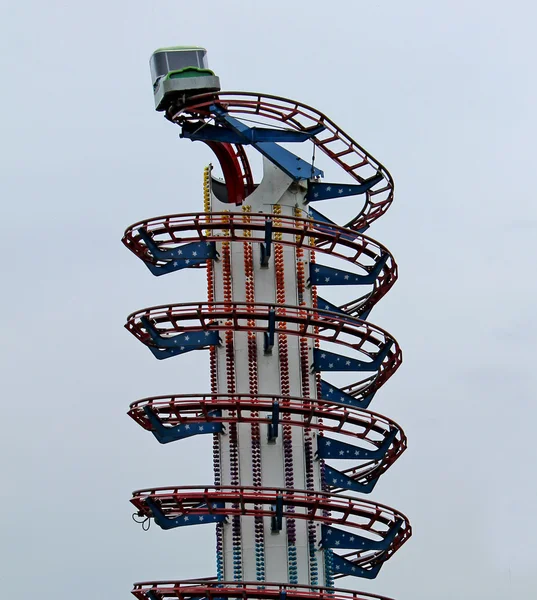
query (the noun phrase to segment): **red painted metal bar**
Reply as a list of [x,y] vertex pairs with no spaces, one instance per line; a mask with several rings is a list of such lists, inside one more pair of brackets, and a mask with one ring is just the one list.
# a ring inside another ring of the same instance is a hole
[[221,598],[232,600],[281,600],[283,596],[289,600],[392,600],[387,597],[351,590],[294,584],[295,585],[265,582],[260,587],[259,582],[237,582],[217,581],[213,579],[197,579],[195,580],[163,581],[152,581],[135,583],[131,593],[139,600],[147,600],[147,593],[152,592],[158,600],[167,600],[171,599],[188,600],[203,598],[214,600]]

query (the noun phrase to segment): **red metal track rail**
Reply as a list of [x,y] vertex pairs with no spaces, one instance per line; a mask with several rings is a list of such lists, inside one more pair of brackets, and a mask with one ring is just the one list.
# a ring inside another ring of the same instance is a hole
[[276,334],[301,336],[335,344],[358,352],[366,358],[372,359],[391,341],[392,345],[376,371],[377,376],[369,376],[346,388],[352,393],[358,388],[362,394],[366,388],[369,393],[381,387],[395,372],[402,362],[402,353],[395,339],[385,331],[371,323],[327,311],[303,307],[274,305],[255,303],[182,303],[145,308],[129,315],[125,327],[146,346],[156,346],[141,320],[142,316],[148,318],[161,336],[171,338],[175,335],[188,332],[233,331],[252,331],[263,332],[267,330],[270,310],[276,310]]
[[229,600],[280,600],[284,597],[288,600],[392,600],[387,597],[351,590],[333,588],[317,587],[295,584],[282,584],[266,582],[238,582],[217,581],[210,579],[199,579],[195,580],[163,581],[136,582],[131,593],[139,600],[147,600],[146,594],[151,591],[158,600],[192,600],[202,598],[209,600],[216,600],[222,598]]
[[373,291],[362,300],[361,309],[370,309],[388,292],[397,279],[397,266],[390,252],[383,246],[367,236],[354,233],[342,227],[332,226],[327,231],[326,224],[316,222],[306,218],[295,218],[269,214],[246,213],[248,219],[244,219],[245,213],[212,213],[208,220],[207,213],[185,213],[187,214],[168,215],[140,221],[128,227],[122,239],[123,244],[143,261],[156,265],[164,263],[153,256],[140,236],[139,229],[144,228],[161,251],[174,249],[184,244],[195,242],[210,242],[235,241],[264,243],[266,218],[273,219],[273,233],[282,235],[278,243],[291,246],[310,249],[314,247],[315,251],[345,261],[347,266],[367,274],[382,257],[387,257],[386,262],[373,285]]
[[246,115],[257,119],[262,118],[270,122],[275,121],[291,129],[303,132],[322,124],[325,129],[311,139],[313,143],[357,182],[362,183],[368,178],[380,172],[384,179],[365,194],[365,203],[362,209],[346,226],[356,231],[370,224],[385,213],[393,200],[394,192],[394,182],[386,168],[323,113],[312,107],[296,101],[273,95],[245,92],[220,92],[216,94],[207,94],[190,97],[188,104],[172,117],[172,121],[181,124],[187,121],[199,123],[207,122],[212,119],[211,106],[216,104],[222,107],[232,116]]
[[[398,431],[390,447],[383,458],[379,460],[363,462],[357,467],[341,471],[365,483],[377,477],[388,469],[406,449],[406,437],[400,426],[382,415],[323,400],[309,400],[309,405],[304,404],[304,398],[288,398],[288,404],[281,404],[279,409],[282,416],[288,413],[289,417],[286,423],[293,426],[310,428],[319,433],[330,433],[339,434],[366,442],[371,449],[379,448],[393,430]],[[170,427],[192,423],[199,423],[200,419],[207,422],[268,424],[272,422],[269,415],[273,409],[273,402],[282,400],[281,396],[238,394],[218,394],[212,395],[194,394],[152,397],[139,400],[131,404],[128,414],[145,429],[151,431],[152,427],[144,410],[146,406],[150,407],[164,425]],[[214,414],[214,410],[229,411],[218,416]]]
[[[387,506],[349,496],[338,495],[322,492],[280,488],[233,486],[209,486],[205,487],[179,486],[150,488],[134,491],[131,502],[137,510],[138,517],[152,518],[152,513],[145,501],[148,497],[157,503],[165,516],[171,518],[189,516],[202,518],[206,515],[269,517],[274,516],[274,505],[280,495],[283,505],[282,517],[287,518],[312,521],[334,527],[345,527],[347,531],[364,533],[373,540],[382,541],[399,520],[402,524],[387,549],[379,552],[355,550],[343,556],[357,565],[367,568],[386,561],[407,541],[411,534],[410,522],[406,516]],[[223,508],[215,503],[224,503]]]

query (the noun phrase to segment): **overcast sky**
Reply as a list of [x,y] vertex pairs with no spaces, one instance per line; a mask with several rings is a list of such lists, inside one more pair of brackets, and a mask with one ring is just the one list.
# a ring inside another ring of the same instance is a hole
[[325,112],[391,170],[397,187],[393,208],[367,232],[391,249],[400,267],[400,281],[372,312],[371,320],[395,335],[404,350],[404,365],[377,396],[371,408],[398,421],[409,436],[409,450],[382,479],[371,497],[410,516],[415,535],[372,582],[346,579],[343,584],[404,600],[493,600],[537,597],[536,449],[535,274],[537,215],[534,183],[536,12],[533,2],[485,0],[332,1],[304,0],[180,2],[176,0],[87,2],[4,0],[0,7],[0,60],[2,79],[0,102],[0,196],[2,203],[2,386],[0,584],[2,597],[82,600],[128,598],[132,581],[213,575],[214,571],[214,531],[211,526],[164,532],[153,526],[147,534],[131,521],[130,491],[147,486],[210,483],[212,454],[209,437],[162,447],[125,415],[129,402],[148,395],[208,391],[207,362],[200,352],[160,363],[122,328],[128,312],[148,305],[204,299],[203,273],[156,278],[119,243],[124,228],[136,220],[161,214],[202,210],[202,168],[213,158],[205,146],[177,139],[179,130],[154,112],[148,58],[159,45],[203,44],[224,89],[267,92],[301,100]]

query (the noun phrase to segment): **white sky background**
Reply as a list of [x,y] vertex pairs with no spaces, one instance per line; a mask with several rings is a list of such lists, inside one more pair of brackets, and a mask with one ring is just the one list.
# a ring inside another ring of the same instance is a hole
[[[46,2],[5,0],[0,8],[0,104],[3,291],[0,298],[3,340],[0,355],[2,390],[0,565],[1,597],[89,600],[128,597],[132,581],[207,576],[214,574],[213,526],[143,533],[131,520],[130,491],[153,485],[212,483],[210,436],[162,447],[125,415],[129,402],[148,395],[208,391],[207,361],[199,352],[160,363],[122,328],[127,313],[147,305],[204,299],[204,274],[185,272],[157,279],[119,243],[124,228],[138,219],[167,213],[202,210],[202,168],[213,159],[206,146],[177,139],[180,131],[154,112],[148,60],[155,47],[177,44],[203,44],[225,89],[269,92],[309,102],[330,116],[389,169],[396,181],[396,199],[390,211],[367,232],[392,250],[400,266],[400,281],[371,314],[371,320],[394,334],[404,348],[404,366],[378,394],[371,408],[400,422],[409,437],[409,450],[380,481],[371,498],[400,509],[411,517],[415,536],[383,569],[375,582],[343,580],[342,585],[408,600],[536,598],[535,369],[535,241],[537,226],[534,183],[536,10],[530,1],[344,1],[201,2]],[[320,208],[337,221],[338,206]]]

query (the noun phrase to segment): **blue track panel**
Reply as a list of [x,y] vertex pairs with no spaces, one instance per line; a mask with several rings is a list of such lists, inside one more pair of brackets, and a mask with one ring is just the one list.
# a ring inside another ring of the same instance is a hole
[[323,350],[314,348],[314,372],[325,371],[335,371],[339,372],[348,371],[372,372],[378,370],[384,359],[387,355],[393,343],[392,341],[388,341],[384,346],[371,361],[363,361]]
[[325,380],[321,380],[321,398],[328,401],[331,401],[362,409],[366,409],[371,402],[374,396],[374,392],[363,398],[358,399],[327,382]]
[[373,490],[380,476],[375,477],[366,483],[361,483],[332,467],[325,465],[324,470],[326,483],[330,486],[359,492],[361,493],[368,494]]
[[[197,435],[212,433],[221,433],[223,430],[223,424],[218,422],[208,422],[204,421],[194,422],[187,424],[182,424],[172,427],[165,427],[157,415],[150,406],[144,406],[144,411],[152,427],[152,432],[159,443],[164,444],[183,439]],[[211,411],[210,415],[216,417],[221,417],[221,411]]]
[[[225,515],[215,515],[211,514],[197,515],[193,515],[189,514],[173,518],[166,517],[158,504],[149,497],[145,501],[152,514],[155,521],[162,529],[167,530],[185,526],[219,522],[225,521],[226,517]],[[212,503],[212,508],[224,508],[224,502]],[[199,505],[199,508],[205,508],[207,505]]]
[[317,286],[338,285],[370,285],[374,284],[376,280],[387,260],[388,256],[384,254],[367,275],[362,275],[323,265],[317,263],[311,265],[310,274],[310,283]]
[[308,191],[306,197],[307,202],[319,201],[329,199],[360,195],[370,190],[376,184],[383,180],[383,176],[379,173],[358,185],[354,185],[331,183],[308,182]]

